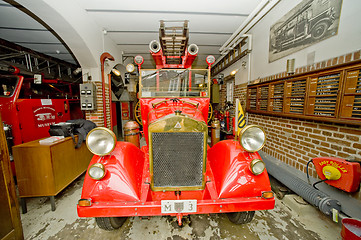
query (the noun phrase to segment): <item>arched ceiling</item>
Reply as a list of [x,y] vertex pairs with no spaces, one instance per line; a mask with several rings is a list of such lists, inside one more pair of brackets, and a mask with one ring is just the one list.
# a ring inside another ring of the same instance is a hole
[[29,0],[0,0],[0,38],[4,39],[66,61],[74,63],[79,62],[82,67],[92,68],[97,67],[101,53],[105,51],[110,52],[119,62],[119,56],[130,59],[136,55],[141,54],[145,59],[144,68],[153,66],[148,46],[151,41],[159,38],[159,20],[189,20],[189,43],[196,43],[199,47],[199,53],[196,63],[197,67],[206,67],[205,57],[210,54],[220,57],[219,49],[232,35],[237,29],[257,7],[266,1],[258,0],[233,0],[223,1],[195,0],[171,1],[167,0],[149,1],[145,0],[131,1],[107,0],[103,1],[95,0]]

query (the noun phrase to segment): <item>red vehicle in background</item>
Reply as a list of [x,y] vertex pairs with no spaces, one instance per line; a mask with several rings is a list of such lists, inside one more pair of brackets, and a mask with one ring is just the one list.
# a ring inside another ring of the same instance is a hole
[[[142,69],[143,58],[139,56],[134,58],[139,70],[139,92],[141,117],[146,145],[139,148],[130,142],[117,142],[114,133],[105,128],[95,128],[88,134],[87,143],[89,150],[95,154],[90,163],[84,182],[81,198],[78,203],[77,209],[79,217],[95,217],[98,225],[101,229],[111,230],[120,228],[128,216],[144,216],[169,215],[177,217],[180,226],[182,222],[182,217],[191,214],[227,213],[230,220],[237,224],[247,223],[252,220],[256,210],[273,209],[275,202],[265,165],[257,151],[262,148],[265,142],[265,133],[259,126],[251,125],[244,128],[239,137],[239,141],[231,140],[220,141],[211,148],[208,144],[208,129],[207,122],[210,99],[210,66],[216,59],[212,56],[207,56],[208,69],[192,69],[191,65],[197,54],[199,48],[193,44],[189,46],[184,55],[176,57],[172,56],[172,63],[168,63],[168,56],[163,53],[159,42],[153,41],[150,46],[157,69]],[[174,63],[174,58],[178,58],[179,62]]]
[[57,79],[42,79],[40,84],[35,83],[33,78],[26,78],[19,74],[19,70],[15,67],[8,67],[9,71],[0,73],[0,109],[2,121],[4,122],[9,145],[15,145],[49,136],[48,130],[51,124],[62,122],[72,119],[83,118],[83,114],[80,108],[78,96],[73,92],[78,91],[79,86],[63,82]]

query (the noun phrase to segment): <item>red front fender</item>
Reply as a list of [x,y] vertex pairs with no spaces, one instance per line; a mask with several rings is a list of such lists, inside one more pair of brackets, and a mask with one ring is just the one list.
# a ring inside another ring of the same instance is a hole
[[253,159],[261,159],[258,153],[250,153],[244,150],[240,145],[238,141],[226,140],[218,143],[208,150],[208,160],[212,169],[219,198],[250,197],[262,196],[261,195],[263,191],[271,191],[271,189],[268,175],[266,169],[262,174],[255,176],[250,170],[250,164]]
[[132,143],[126,142],[118,142],[114,150],[110,155],[102,157],[95,155],[90,162],[90,166],[95,163],[100,162],[105,166],[106,174],[104,178],[100,181],[95,180],[86,175],[84,182],[82,194],[82,198],[90,198],[96,201],[139,201],[142,176],[142,171],[144,163],[144,153]]
[[208,149],[205,178],[206,186],[204,190],[190,191],[183,191],[178,195],[173,191],[152,191],[150,187],[149,160],[147,147],[139,149],[133,144],[125,142],[118,142],[116,147],[112,154],[104,157],[94,156],[90,164],[101,162],[105,167],[107,172],[104,178],[98,181],[92,179],[87,175],[84,182],[82,199],[88,199],[90,206],[78,206],[78,216],[85,217],[126,216],[139,216],[170,215],[161,212],[161,200],[182,200],[192,199],[197,200],[197,213],[238,212],[270,209],[274,208],[274,198],[268,199],[262,199],[262,193],[271,190],[267,172],[256,176],[249,170],[249,165],[252,160],[261,157],[256,153],[249,153],[243,150],[239,143],[231,140],[225,140]]

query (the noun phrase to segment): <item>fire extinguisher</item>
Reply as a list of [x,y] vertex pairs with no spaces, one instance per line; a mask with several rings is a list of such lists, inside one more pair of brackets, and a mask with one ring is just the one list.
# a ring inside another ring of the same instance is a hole
[[212,128],[211,131],[211,146],[213,146],[215,144],[220,141],[220,123],[218,119],[216,117],[212,123],[211,128]]
[[225,120],[226,124],[226,132],[229,132],[230,128],[230,114],[228,110],[226,110],[225,113],[225,118],[226,122]]
[[140,127],[137,122],[133,121],[128,121],[124,126],[124,140],[127,142],[133,143],[135,145],[139,148],[140,146]]

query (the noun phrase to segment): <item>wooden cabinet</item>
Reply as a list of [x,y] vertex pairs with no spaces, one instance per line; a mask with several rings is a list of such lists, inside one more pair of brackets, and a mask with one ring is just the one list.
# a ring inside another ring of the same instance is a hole
[[16,196],[15,190],[15,186],[10,166],[10,162],[6,139],[4,134],[2,122],[0,116],[0,193],[0,240],[8,240],[23,239],[23,234],[19,211],[18,200]]
[[[84,172],[87,168],[92,156],[84,142],[80,148],[76,149],[75,150],[73,141],[71,137],[69,137],[48,145],[41,145],[38,140],[26,143],[13,147],[13,152],[17,177],[20,198],[43,196],[55,196]],[[52,209],[55,210],[55,204],[53,207],[53,198],[51,198],[52,202]]]
[[259,113],[279,116],[292,117],[313,120],[319,120],[328,122],[345,123],[361,125],[361,65],[359,62],[336,67],[325,70],[319,70],[315,72],[300,74],[296,76],[283,78],[248,86],[247,111],[254,113]]

